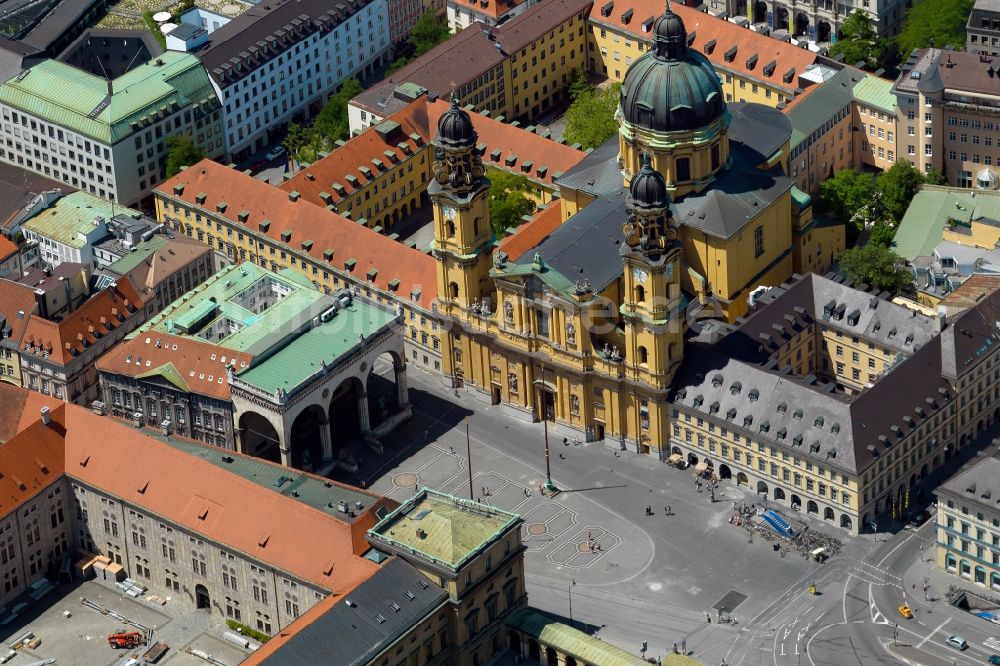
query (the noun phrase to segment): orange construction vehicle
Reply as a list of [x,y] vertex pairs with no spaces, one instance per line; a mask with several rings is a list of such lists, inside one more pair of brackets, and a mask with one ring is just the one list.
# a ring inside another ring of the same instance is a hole
[[146,644],[146,638],[143,633],[136,631],[128,631],[121,629],[108,635],[108,642],[111,647],[117,649],[131,649]]

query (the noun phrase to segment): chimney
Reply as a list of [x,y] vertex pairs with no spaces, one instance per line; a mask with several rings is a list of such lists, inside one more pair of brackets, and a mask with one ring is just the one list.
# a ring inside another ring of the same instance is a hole
[[49,407],[43,406],[40,410],[40,414],[42,423],[47,426],[51,423],[51,418],[50,411]]
[[945,312],[939,312],[937,317],[935,319],[935,331],[940,334],[947,326],[947,318]]

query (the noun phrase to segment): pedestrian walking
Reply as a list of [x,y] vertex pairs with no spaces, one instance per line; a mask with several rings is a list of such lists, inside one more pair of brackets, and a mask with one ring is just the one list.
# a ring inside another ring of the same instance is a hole
[[429,430],[425,430],[424,434],[425,442],[429,441]]

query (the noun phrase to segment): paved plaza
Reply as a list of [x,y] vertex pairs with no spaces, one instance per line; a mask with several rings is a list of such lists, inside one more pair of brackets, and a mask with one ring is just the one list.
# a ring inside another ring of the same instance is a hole
[[[790,595],[839,571],[790,553],[783,558],[770,542],[755,538],[751,544],[744,529],[729,524],[734,502],[758,502],[757,496],[729,481],[721,482],[713,503],[707,490],[697,491],[692,470],[681,470],[648,456],[613,451],[599,443],[564,443],[562,436],[549,432],[551,478],[560,491],[553,496],[540,492],[546,481],[542,424],[521,422],[503,413],[500,407],[481,404],[470,393],[443,388],[439,377],[414,371],[409,379],[415,417],[387,442],[387,457],[360,472],[374,490],[400,501],[412,495],[422,485],[465,497],[470,495],[468,448],[472,459],[471,496],[522,516],[530,605],[562,617],[635,654],[645,639],[653,656],[669,652],[676,641],[710,664],[728,654],[751,619],[783,606]],[[822,521],[808,521],[810,525],[844,541],[843,558],[859,557],[874,545],[869,537],[851,537],[847,532]],[[730,605],[736,625],[719,625],[716,606]],[[795,513],[786,516],[792,524],[806,523],[806,517]]]
[[5,646],[30,631],[42,641],[35,649],[22,648],[12,664],[54,659],[56,664],[85,664],[89,666],[116,666],[145,651],[146,647],[129,650],[115,650],[108,645],[107,635],[124,627],[130,632],[138,629],[81,604],[83,598],[153,630],[153,642],[164,641],[171,649],[159,663],[171,666],[204,666],[205,661],[186,652],[188,648],[199,649],[214,657],[221,664],[236,666],[249,654],[222,640],[222,633],[227,630],[218,615],[211,616],[205,611],[184,612],[169,602],[164,606],[123,596],[110,582],[92,580],[60,585],[14,621],[2,627],[1,635]]

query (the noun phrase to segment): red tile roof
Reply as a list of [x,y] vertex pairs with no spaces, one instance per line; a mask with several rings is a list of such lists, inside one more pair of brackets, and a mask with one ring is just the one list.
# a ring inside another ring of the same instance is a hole
[[6,325],[11,327],[9,338],[19,344],[31,316],[37,310],[37,303],[33,287],[26,285],[0,278],[0,313],[6,320]]
[[[53,427],[42,424],[39,413],[35,412],[35,421],[0,447],[0,494],[0,516],[7,516],[63,476],[65,463],[63,435],[59,426]],[[58,405],[51,412],[53,423],[64,416],[65,405]],[[95,440],[102,441],[102,436],[94,436]]]
[[[353,222],[340,215],[302,199],[293,202],[289,193],[238,171],[206,159],[168,179],[155,190],[159,196],[178,198],[195,207],[202,207],[212,215],[219,215],[266,235],[274,242],[300,255],[307,254],[319,263],[347,271],[345,263],[354,258],[356,262],[350,272],[363,282],[372,269],[378,270],[373,283],[385,292],[393,291],[389,283],[399,280],[395,291],[404,300],[419,292],[416,302],[427,310],[436,296],[436,265],[432,257]],[[237,222],[244,210],[247,214],[246,222]],[[204,203],[198,204],[197,199],[201,193],[205,195]],[[227,204],[223,213],[217,210],[223,201]],[[285,232],[291,233],[286,243],[281,237]],[[270,222],[262,232],[260,224],[266,221]],[[302,244],[312,241],[306,250]]]
[[4,236],[0,235],[0,261],[6,259],[17,252],[18,252],[18,246],[11,240]]
[[[372,161],[379,160],[387,167],[421,150],[429,139],[426,97],[414,101],[390,119],[401,126],[384,137],[377,126],[370,127],[290,179],[281,184],[280,188],[288,192],[297,191],[308,201],[324,208],[331,203],[345,198],[380,177],[383,173]],[[356,188],[345,178],[352,174],[357,180]],[[345,196],[339,195],[333,184],[342,185]],[[358,167],[367,167],[372,178],[367,177]],[[419,135],[421,141],[415,141],[409,137],[413,134]],[[398,146],[402,143],[407,146],[406,152]],[[393,155],[391,159],[385,154],[387,150]],[[424,167],[429,175],[429,164]]]
[[[479,137],[478,144],[483,146],[483,164],[529,177],[550,187],[554,187],[553,174],[567,172],[586,157],[587,153],[510,124],[502,122],[488,116],[473,114],[472,120]],[[450,102],[440,99],[428,104],[428,119],[435,132],[439,118],[450,108]]]
[[[169,380],[176,375],[186,386],[177,387],[186,392],[192,392],[227,401],[231,398],[225,367],[232,362],[236,371],[249,366],[253,357],[246,353],[225,351],[221,354],[219,347],[209,343],[167,334],[146,332],[121,342],[99,359],[96,365],[98,370],[135,378],[140,378],[162,373]],[[171,374],[169,365],[173,366],[175,373]]]
[[[690,47],[705,55],[718,70],[733,71],[742,76],[791,93],[800,85],[798,79],[807,66],[815,62],[816,54],[810,51],[737,25],[675,2],[671,8],[684,22],[689,38],[694,35]],[[603,7],[607,6],[608,2],[597,2],[591,7],[590,20],[595,23],[606,25],[616,30],[630,32],[646,43],[652,42],[650,29],[644,30],[644,26],[651,26],[651,21],[663,13],[664,4],[662,0],[615,0],[610,15],[602,16]],[[726,55],[734,46],[736,50],[731,62],[726,62]],[[784,82],[785,74],[793,71],[790,82]],[[772,62],[774,66],[769,75],[763,72]],[[714,42],[714,47],[706,54],[706,45]],[[623,15],[632,12],[627,23],[623,20]]]
[[[282,190],[299,192],[307,201],[323,207],[341,200],[382,175],[372,160],[389,161],[386,150],[401,161],[407,156],[397,145],[405,143],[411,153],[424,149],[435,136],[438,120],[450,107],[450,103],[439,99],[430,103],[424,95],[388,118],[401,126],[384,139],[378,125],[369,128],[281,185]],[[484,115],[474,115],[473,120],[479,136],[479,145],[484,147],[484,162],[497,168],[524,175],[553,188],[553,175],[570,169],[587,156],[585,152]],[[347,174],[357,178],[357,187],[353,187],[346,179]],[[370,170],[371,180],[358,168],[362,166]],[[343,186],[344,196],[339,195],[333,184]],[[409,138],[412,133],[422,138],[419,142]]]
[[511,261],[516,261],[522,256],[537,246],[562,223],[561,201],[555,200],[546,207],[539,210],[532,219],[518,227],[514,234],[508,236],[501,241],[499,249],[506,254]]
[[75,356],[94,344],[102,337],[116,328],[127,319],[140,316],[144,305],[135,288],[128,279],[122,279],[114,286],[98,292],[58,322],[50,321],[36,315],[31,316],[25,330],[22,343],[36,347],[42,352],[48,352],[51,361],[65,366],[69,364]]
[[46,406],[53,410],[64,402],[63,401],[32,391],[27,391],[17,386],[4,382],[0,382],[0,445],[40,418],[40,408]]
[[[305,504],[150,437],[133,428],[70,403],[52,409],[50,426],[37,419],[0,447],[0,517],[8,513],[64,474],[204,536],[341,596],[371,576],[379,566],[364,558],[354,536],[355,527]],[[370,503],[365,510],[370,519],[357,530],[374,523],[374,512],[387,501],[381,499]]]

